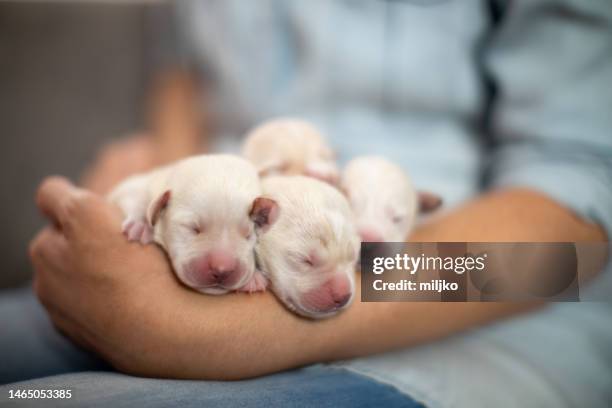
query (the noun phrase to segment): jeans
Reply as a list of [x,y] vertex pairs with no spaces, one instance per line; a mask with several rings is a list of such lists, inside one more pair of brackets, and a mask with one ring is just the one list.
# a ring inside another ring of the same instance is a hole
[[[194,381],[136,378],[115,372],[105,363],[93,355],[76,347],[56,331],[29,290],[9,291],[0,297],[0,383],[5,384],[0,386],[0,406],[50,406],[124,407],[142,406],[155,407],[178,406],[186,407],[223,406],[257,407],[262,406],[303,407],[365,407],[374,406],[418,408],[424,406],[391,386],[377,382],[366,377],[343,369],[319,365],[249,380],[232,382],[212,381]],[[71,390],[71,399],[9,399],[10,390],[51,390],[55,389]]]

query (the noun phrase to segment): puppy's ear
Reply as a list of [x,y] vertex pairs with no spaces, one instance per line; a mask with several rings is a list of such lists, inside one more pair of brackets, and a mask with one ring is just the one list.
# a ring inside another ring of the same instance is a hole
[[348,189],[343,183],[339,183],[337,187],[340,192],[348,199],[350,200],[350,194]]
[[171,191],[167,190],[150,204],[147,210],[146,216],[147,220],[151,227],[155,226],[159,219],[163,210],[165,210],[168,205],[171,195]]
[[258,197],[253,202],[250,212],[250,218],[254,222],[256,227],[262,232],[266,232],[274,223],[278,218],[280,211],[280,209],[276,201],[272,199],[264,197]]
[[261,178],[273,175],[282,174],[288,169],[288,163],[275,160],[271,161],[268,161],[261,165],[257,168],[258,174]]
[[433,211],[437,209],[441,206],[443,202],[441,197],[433,193],[421,191],[417,193],[418,197],[419,213],[428,213]]
[[311,177],[330,184],[336,186],[339,182],[339,172],[335,165],[325,162],[314,162],[307,165],[304,171],[304,175]]

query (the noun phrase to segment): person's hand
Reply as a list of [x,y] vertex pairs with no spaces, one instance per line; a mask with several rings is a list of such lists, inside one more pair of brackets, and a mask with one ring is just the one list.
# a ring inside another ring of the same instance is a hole
[[97,352],[112,363],[120,366],[128,361],[132,363],[144,356],[153,360],[160,344],[171,345],[172,334],[169,322],[180,321],[181,300],[188,291],[177,282],[163,253],[154,244],[145,247],[127,242],[120,232],[121,219],[118,210],[93,193],[75,187],[63,178],[51,177],[43,182],[37,194],[37,203],[42,212],[51,220],[54,226],[43,229],[31,243],[30,254],[35,269],[34,290],[58,329],[81,345]]
[[[64,179],[53,176],[42,183],[37,196],[38,206],[54,225],[42,230],[31,244],[30,253],[35,270],[34,290],[56,327],[67,336],[85,348],[95,351],[117,369],[135,375],[176,378],[215,379],[239,379],[262,375],[308,364],[376,352],[417,341],[431,334],[409,316],[429,315],[435,323],[451,306],[440,303],[441,309],[423,304],[402,313],[393,308],[401,304],[356,302],[349,309],[335,318],[317,321],[300,318],[286,310],[270,293],[215,296],[202,295],[179,284],[161,250],[154,245],[144,246],[127,242],[120,231],[120,218],[118,210],[93,193],[75,187]],[[433,331],[439,335],[453,328],[453,324],[437,325]],[[398,321],[409,319],[409,324],[398,325]]]
[[119,210],[94,193],[77,188],[64,178],[50,177],[41,184],[37,194],[37,205],[53,225],[44,229],[35,237],[30,246],[30,255],[35,269],[34,290],[57,328],[78,344],[99,354],[117,369],[132,374],[161,377],[222,379],[227,378],[242,378],[303,364],[311,360],[320,339],[309,332],[310,323],[289,313],[269,293],[248,295],[205,296],[183,286],[179,283],[162,251],[154,245],[143,246],[129,242],[121,235]]
[[147,134],[135,134],[125,138],[111,142],[101,149],[93,163],[85,172],[82,181],[83,186],[90,190],[100,194],[108,193],[114,186],[124,179],[134,174],[147,171],[166,162],[157,140]]
[[[312,321],[298,317],[284,309],[269,292],[251,295],[241,294],[206,297],[179,284],[162,252],[157,247],[128,243],[120,232],[120,217],[117,210],[95,194],[76,188],[64,179],[50,178],[43,183],[38,192],[38,206],[55,225],[43,230],[32,242],[30,252],[36,272],[34,288],[54,323],[62,332],[80,344],[97,352],[119,370],[138,375],[177,378],[210,379],[239,379],[262,375],[308,364],[371,354],[425,342],[533,308],[531,304],[501,303],[458,303],[390,302],[374,303],[360,302],[359,279],[354,303],[348,310],[331,319]],[[434,241],[445,235],[436,231],[438,221],[451,227],[464,225],[463,217],[480,221],[479,230],[495,232],[500,208],[511,214],[530,203],[546,212],[535,214],[538,218],[528,220],[530,225],[550,212],[552,204],[540,197],[518,192],[508,192],[476,201],[415,233],[426,242]],[[483,209],[492,208],[491,215],[472,216],[472,212],[482,213]],[[493,241],[497,237],[480,232],[478,236]],[[570,227],[574,219],[560,218]],[[525,231],[522,239],[530,239]]]

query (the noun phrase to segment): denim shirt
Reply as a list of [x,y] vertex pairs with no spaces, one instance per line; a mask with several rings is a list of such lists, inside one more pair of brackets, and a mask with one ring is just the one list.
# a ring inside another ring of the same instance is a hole
[[[221,135],[230,136],[229,142],[238,143],[238,136],[259,121],[278,115],[293,115],[311,119],[325,130],[343,162],[359,154],[380,153],[406,167],[417,186],[438,192],[452,205],[472,196],[479,189],[503,186],[525,186],[541,191],[584,217],[612,230],[612,7],[607,0],[536,0],[516,1],[494,7],[483,1],[397,0],[297,1],[260,0],[253,2],[211,0],[177,2],[180,55],[207,79],[207,98],[216,114]],[[502,15],[493,18],[494,8]]]
[[[268,118],[281,115],[299,116],[313,121],[323,129],[343,162],[361,154],[382,154],[404,166],[418,187],[439,193],[450,208],[483,190],[511,186],[527,187],[541,192],[612,233],[612,4],[607,0],[518,0],[510,2],[431,0],[264,0],[252,1],[227,0],[187,1],[176,2],[178,44],[171,52],[198,71],[205,85],[207,104],[216,116],[219,149],[234,150],[249,127]],[[522,406],[527,396],[545,406],[609,406],[612,402],[612,314],[609,303],[555,305],[548,310],[424,347],[346,362],[344,366],[393,384],[433,406],[493,406],[504,401],[507,406]]]

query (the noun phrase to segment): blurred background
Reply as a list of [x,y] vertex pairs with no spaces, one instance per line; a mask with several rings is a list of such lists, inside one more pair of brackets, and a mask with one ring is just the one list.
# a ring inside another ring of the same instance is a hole
[[0,150],[2,154],[0,162],[0,224],[4,230],[0,237],[0,257],[4,263],[0,277],[0,288],[22,284],[32,275],[27,255],[27,244],[43,222],[34,205],[33,196],[38,182],[47,174],[62,174],[76,180],[104,142],[142,126],[144,93],[146,78],[146,16],[161,6],[150,3],[126,2],[75,3],[71,2],[0,2]]
[[[311,2],[263,0],[259,2],[219,1],[0,1],[0,179],[2,186],[0,250],[4,265],[0,278],[0,288],[25,283],[31,274],[26,245],[43,222],[34,205],[34,189],[46,174],[62,174],[76,181],[104,145],[131,132],[147,128],[158,137],[164,155],[178,157],[203,147],[218,151],[237,146],[245,131],[269,117],[298,115],[321,127],[341,162],[361,154],[381,154],[403,166],[417,187],[440,194],[448,208],[491,186],[510,185],[532,186],[594,220],[612,222],[609,210],[609,94],[601,92],[610,77],[609,24],[612,14],[608,3],[526,2],[417,0]],[[576,177],[557,184],[558,169]],[[178,139],[198,141],[197,149],[187,142],[171,152]],[[178,68],[180,75],[164,82],[160,76]],[[199,136],[210,136],[220,144],[200,143]],[[119,160],[122,167],[134,160]]]
[[[168,151],[168,136],[213,136],[227,147],[198,140],[198,148],[230,148],[254,125],[270,117],[298,115],[321,126],[341,160],[364,154],[381,154],[404,167],[417,188],[442,194],[447,209],[485,189],[506,186],[532,187],[609,229],[612,222],[610,115],[612,66],[611,1],[386,0],[304,1],[273,0],[145,1],[4,1],[0,0],[0,226],[0,256],[4,263],[0,276],[0,289],[27,283],[33,272],[27,254],[28,243],[44,222],[34,204],[35,189],[46,175],[62,174],[77,182],[103,146],[128,134],[150,127],[166,156],[179,156],[182,150]],[[392,378],[386,370],[401,361],[421,379],[443,379],[441,397],[463,394],[468,401],[483,394],[524,399],[529,392],[557,387],[572,406],[594,406],[594,400],[611,407],[610,367],[612,363],[609,303],[557,304],[544,314],[533,314],[513,324],[495,326],[458,345],[450,341],[439,348],[406,350],[378,366],[385,378]],[[196,74],[194,83],[159,81],[160,72],[174,68]],[[595,298],[610,297],[609,272],[596,290]],[[166,109],[195,101],[193,109]],[[366,361],[364,372],[377,373]],[[455,377],[446,375],[449,360]],[[121,160],[121,168],[136,160]],[[165,94],[154,87],[175,90]]]

